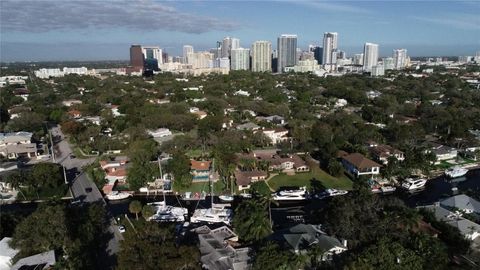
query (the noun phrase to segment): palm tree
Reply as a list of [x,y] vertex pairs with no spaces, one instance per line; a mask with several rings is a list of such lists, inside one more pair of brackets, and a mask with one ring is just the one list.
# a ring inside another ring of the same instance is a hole
[[21,192],[20,186],[22,183],[24,179],[24,178],[21,173],[17,173],[10,175],[6,180],[11,186],[13,189],[18,190],[18,191],[23,197],[25,201],[26,199],[26,197],[22,191]]
[[155,213],[155,212],[154,208],[150,205],[145,205],[144,207],[143,205],[142,212],[141,210],[142,215],[145,219],[146,220],[150,217],[154,215]]
[[138,220],[138,215],[142,210],[142,205],[140,201],[134,200],[129,204],[129,211],[134,214],[136,215],[136,220]]

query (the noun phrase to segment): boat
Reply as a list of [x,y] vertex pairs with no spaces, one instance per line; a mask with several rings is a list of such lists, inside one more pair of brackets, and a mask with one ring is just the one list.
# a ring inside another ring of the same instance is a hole
[[[190,222],[195,223],[205,222],[208,223],[223,223],[227,225],[231,225],[233,212],[231,208],[231,205],[227,203],[223,204],[217,204],[213,203],[213,197],[215,196],[210,196],[211,202],[211,208],[203,209],[195,209],[194,213],[190,218]],[[213,159],[212,171],[214,171],[214,161]],[[210,171],[209,180],[211,183],[211,173]],[[212,186],[212,195],[213,193],[213,184]]]
[[422,178],[406,178],[402,184],[402,188],[403,188],[408,191],[412,191],[417,190],[424,188],[427,181],[426,179]]
[[325,191],[321,193],[316,195],[315,197],[318,199],[324,199],[330,197],[339,196],[344,195],[348,193],[348,191],[344,190],[330,189],[326,189]]
[[243,198],[248,198],[246,199],[252,198],[252,194],[251,193],[247,193],[243,192],[245,193],[240,193],[240,196]]
[[108,199],[110,201],[121,200],[126,199],[132,196],[132,194],[126,192],[112,191],[111,193],[106,195],[106,199]]
[[232,202],[234,199],[234,197],[230,195],[220,195],[219,198],[221,201],[226,202]]
[[464,176],[468,171],[469,170],[458,166],[455,166],[446,170],[445,171],[445,175],[449,178],[456,178]]
[[162,202],[155,202],[146,204],[154,207],[155,211],[155,214],[149,218],[147,219],[149,220],[161,222],[183,222],[185,221],[187,216],[188,216],[188,209],[180,207],[176,207],[168,205],[166,205],[165,201],[160,201]]
[[391,193],[396,191],[396,187],[392,186],[382,186],[380,189],[382,193]]
[[206,197],[206,192],[202,191],[201,193],[197,192],[194,193],[190,192],[185,192],[185,193],[181,195],[181,199],[184,200],[204,200]]
[[307,198],[307,194],[306,187],[301,187],[301,188],[294,190],[284,190],[273,194],[273,200],[280,201],[289,201],[306,200]]

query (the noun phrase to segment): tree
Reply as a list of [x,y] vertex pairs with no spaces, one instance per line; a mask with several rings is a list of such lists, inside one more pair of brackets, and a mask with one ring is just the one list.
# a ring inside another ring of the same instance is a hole
[[253,270],[272,270],[277,269],[281,270],[300,269],[302,268],[302,258],[287,250],[280,248],[276,243],[268,242],[260,248],[255,257],[255,260],[253,266]]
[[129,207],[129,212],[136,215],[136,220],[138,220],[138,215],[142,210],[142,205],[140,201],[134,200],[130,202]]
[[233,226],[238,234],[241,240],[248,243],[262,239],[268,235],[272,232],[270,220],[268,214],[268,202],[263,201],[259,198],[253,198],[253,199],[244,201],[239,204],[235,210],[235,215],[233,221]]
[[343,167],[341,163],[334,158],[331,158],[329,161],[328,166],[328,170],[330,175],[335,176],[337,177],[342,175],[343,171]]
[[155,209],[150,205],[144,205],[141,212],[143,217],[147,220],[149,218],[155,214]]
[[173,183],[175,189],[179,189],[186,188],[190,186],[192,182],[192,176],[190,172],[190,161],[184,153],[180,152],[175,152],[172,157],[168,162],[166,167],[166,171],[172,173],[174,178]]

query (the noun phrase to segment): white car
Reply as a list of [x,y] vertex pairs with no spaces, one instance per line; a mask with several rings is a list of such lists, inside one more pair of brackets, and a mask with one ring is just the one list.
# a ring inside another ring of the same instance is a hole
[[118,229],[120,233],[125,233],[126,231],[126,229],[124,225],[120,225],[119,224]]

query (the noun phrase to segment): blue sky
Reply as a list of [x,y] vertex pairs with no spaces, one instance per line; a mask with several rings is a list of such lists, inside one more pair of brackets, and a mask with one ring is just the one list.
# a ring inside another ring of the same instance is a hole
[[275,49],[277,36],[284,33],[298,34],[298,45],[304,49],[310,44],[320,44],[324,31],[339,32],[339,47],[350,54],[361,52],[364,42],[379,43],[381,55],[390,55],[393,48],[407,48],[411,56],[458,55],[471,55],[480,50],[480,1],[313,1],[168,1],[146,0],[47,0],[36,1],[15,0],[1,0],[0,5],[0,27],[1,33],[0,61],[87,60],[128,59],[129,45],[134,43],[159,46],[172,55],[180,54],[182,44],[192,44],[196,51],[215,47],[215,42],[226,36],[239,37],[243,47],[249,47],[254,40],[271,40]]

